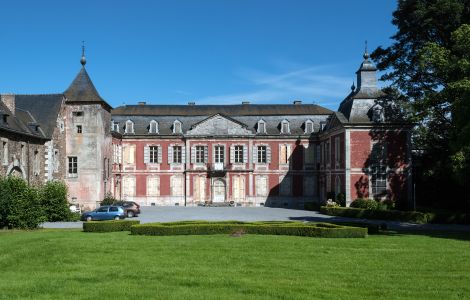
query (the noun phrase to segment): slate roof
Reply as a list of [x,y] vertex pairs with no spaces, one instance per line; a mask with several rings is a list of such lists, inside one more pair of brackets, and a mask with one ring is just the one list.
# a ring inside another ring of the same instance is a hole
[[[36,122],[38,123],[46,138],[52,138],[53,131],[56,125],[62,101],[64,96],[61,94],[44,94],[42,95],[15,95],[15,99],[16,111],[15,115],[19,118],[26,124],[29,122]],[[28,117],[29,114],[32,117]]]
[[128,105],[118,107],[112,110],[112,115],[143,116],[209,116],[219,114],[230,116],[270,116],[274,115],[278,116],[301,115],[329,115],[333,113],[331,110],[314,104],[271,104],[267,105],[263,104],[243,104],[239,105]]
[[104,105],[110,111],[111,107],[99,94],[89,76],[84,66],[83,66],[71,84],[68,88],[64,93],[66,98],[66,102],[75,102],[94,103],[98,103]]
[[39,128],[38,132],[32,127],[27,124],[37,124],[37,122],[33,116],[27,111],[17,108],[16,109],[15,113],[12,113],[0,100],[0,110],[1,114],[7,114],[7,124],[2,121],[0,123],[0,129],[17,134],[20,134],[41,139],[45,139],[46,137],[43,131]]

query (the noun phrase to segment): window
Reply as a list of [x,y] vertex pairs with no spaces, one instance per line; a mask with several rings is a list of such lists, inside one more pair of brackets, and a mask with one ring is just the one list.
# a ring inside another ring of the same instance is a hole
[[240,145],[238,145],[234,147],[234,162],[237,163],[243,163],[244,161],[243,157],[244,147]]
[[323,131],[324,131],[326,124],[325,122],[321,122],[320,125],[320,130]]
[[287,175],[288,176],[281,176],[280,179],[280,195],[283,196],[290,196],[291,194],[292,177]]
[[224,163],[224,146],[223,146],[217,145],[219,146],[215,146],[215,154],[214,152],[215,157],[214,162],[217,163]]
[[69,176],[74,177],[76,177],[78,173],[78,158],[74,156],[75,157],[68,157],[68,172]]
[[264,120],[260,120],[259,122],[258,120],[257,129],[257,133],[261,134],[265,134],[266,132],[266,124]]
[[205,186],[205,181],[206,183],[205,177],[201,176],[195,176],[194,179],[194,184],[193,188],[194,198],[195,201],[205,201],[205,191],[206,187]]
[[25,144],[21,144],[21,163],[24,167],[26,164],[26,148]]
[[158,146],[150,146],[149,149],[149,162],[152,163],[157,163],[159,162],[158,157],[159,157],[158,152]]
[[151,177],[147,177],[147,196],[160,196],[160,181],[159,177],[153,176],[149,176]]
[[83,111],[75,111],[73,112],[72,113],[73,117],[83,117]]
[[184,192],[184,188],[183,181],[184,180],[183,176],[175,175],[173,176],[171,176],[170,183],[170,190],[171,196],[183,196]]
[[257,149],[257,163],[267,163],[267,146],[258,146]]
[[178,134],[182,133],[182,129],[181,122],[177,120],[175,120],[173,124],[173,132],[174,134]]
[[196,155],[195,162],[198,163],[205,163],[205,157],[206,155],[205,151],[206,147],[204,146],[196,146]]
[[341,180],[339,176],[336,176],[335,181],[335,194],[336,196],[341,193]]
[[122,147],[121,145],[113,144],[113,163],[118,164],[120,164],[122,160]]
[[376,143],[372,145],[371,158],[371,162],[370,166],[371,176],[371,182],[372,194],[375,199],[380,199],[387,195],[387,175],[386,154],[387,156],[386,146],[382,143]]
[[119,132],[119,123],[114,121],[112,121],[111,124],[111,131]]
[[291,149],[290,145],[280,145],[280,164],[289,164],[290,153]]
[[316,180],[314,176],[305,176],[303,179],[303,196],[314,196],[316,193]]
[[339,166],[341,153],[340,152],[340,140],[339,136],[336,136],[334,141],[335,145],[335,164],[338,168]]
[[290,133],[289,122],[287,120],[283,120],[281,123],[281,133],[284,134],[288,134]]
[[76,133],[81,134],[82,132],[82,125],[77,125],[76,128]]
[[256,196],[267,196],[268,194],[268,177],[266,176],[256,176],[255,186],[256,190]]
[[129,121],[126,121],[125,129],[125,133],[129,134],[133,134],[134,132],[134,124],[131,120],[127,120]]
[[233,193],[233,200],[238,201],[243,201],[245,198],[245,178],[242,176],[236,176],[232,177],[233,184],[232,182]]
[[311,144],[309,144],[307,148],[304,149],[304,160],[306,165],[313,165],[315,162],[315,156],[314,158],[315,152],[315,145]]
[[108,207],[101,207],[99,208],[98,208],[97,212],[103,213],[107,213],[108,211]]
[[135,177],[125,177],[123,178],[122,187],[122,191],[124,198],[131,197],[133,197],[135,194],[135,189],[136,181]]
[[153,119],[150,123],[149,128],[149,133],[152,134],[157,134],[158,132],[158,123],[154,120]]
[[8,150],[8,142],[6,141],[2,141],[2,151],[3,155],[2,162],[3,160],[3,165],[8,165],[8,155],[9,157]]
[[118,207],[110,207],[109,210],[109,212],[117,212],[118,211]]
[[135,145],[125,145],[123,151],[124,160],[124,164],[135,164]]
[[33,174],[37,176],[39,175],[40,171],[40,167],[39,152],[40,151],[36,150],[34,152],[33,169]]
[[[59,159],[59,151],[56,149],[54,149],[53,164],[53,166],[54,172],[58,172],[59,170],[59,164],[60,166]],[[22,152],[24,146],[22,144]]]
[[305,134],[308,134],[313,133],[313,122],[311,120],[307,120],[305,123]]
[[182,163],[182,146],[173,146],[173,163]]

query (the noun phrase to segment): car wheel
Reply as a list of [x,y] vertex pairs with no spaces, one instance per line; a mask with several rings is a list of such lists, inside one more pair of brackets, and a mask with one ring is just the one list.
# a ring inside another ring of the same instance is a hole
[[115,216],[114,219],[115,220],[120,220],[120,217],[119,216]]
[[91,216],[87,216],[86,219],[86,221],[92,221],[92,217]]
[[130,218],[134,217],[134,212],[132,211],[128,211],[127,213],[127,217]]

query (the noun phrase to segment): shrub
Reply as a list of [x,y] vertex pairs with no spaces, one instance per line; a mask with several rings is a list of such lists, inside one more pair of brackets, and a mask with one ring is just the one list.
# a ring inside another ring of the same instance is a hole
[[64,182],[58,181],[48,181],[47,183],[39,188],[39,192],[41,204],[43,208],[46,219],[51,222],[62,221],[67,221],[72,218],[70,210],[68,205],[67,198],[67,187]]
[[114,197],[109,191],[107,194],[106,192],[105,198],[101,201],[100,205],[112,205],[117,201]]
[[346,201],[345,194],[343,193],[338,193],[336,196],[336,203],[338,203],[341,207],[345,207],[346,205]]
[[27,185],[27,184],[23,179],[12,176],[0,177],[0,228],[2,227],[26,229],[32,229],[37,228],[40,223],[46,221],[41,205],[39,196],[36,189]]
[[131,231],[131,226],[136,225],[141,223],[137,220],[113,220],[111,221],[89,221],[83,223],[83,232],[107,232],[126,231]]
[[195,235],[218,234],[232,234],[236,232],[243,232],[247,234],[280,235],[306,236],[313,237],[341,237],[346,238],[361,237],[365,237],[368,229],[364,228],[343,226],[333,224],[323,223],[282,222],[235,222],[231,221],[223,222],[199,222],[194,222],[151,223],[131,226],[131,234],[138,235],[155,235],[159,236],[178,235]]
[[320,209],[321,205],[319,203],[315,202],[307,202],[305,203],[304,204],[304,210],[313,211],[318,211]]
[[430,216],[429,214],[413,211],[382,210],[375,210],[355,208],[345,208],[341,207],[331,208],[323,206],[320,211],[321,213],[329,215],[345,217],[356,218],[374,219],[383,220],[391,220],[407,222],[411,222],[421,224],[428,223],[430,220]]
[[373,210],[378,208],[378,202],[372,199],[360,198],[358,198],[352,202],[350,206],[354,208],[370,209]]

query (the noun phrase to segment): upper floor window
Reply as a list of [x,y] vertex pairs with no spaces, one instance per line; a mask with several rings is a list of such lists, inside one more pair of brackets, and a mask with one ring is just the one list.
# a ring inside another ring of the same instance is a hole
[[158,146],[150,146],[149,149],[149,162],[152,163],[158,163]]
[[173,132],[174,134],[178,134],[182,133],[182,125],[180,121],[176,120],[175,120],[173,124]]
[[324,131],[326,126],[326,123],[325,122],[321,122],[320,125],[320,131]]
[[72,112],[72,115],[75,117],[83,117],[83,111],[76,111]]
[[241,145],[236,145],[234,148],[234,162],[237,163],[242,163],[244,162],[243,157],[244,147]]
[[173,159],[172,163],[182,163],[182,146],[173,146]]
[[158,123],[154,120],[152,120],[149,125],[149,133],[152,134],[157,134],[158,132]]
[[267,163],[267,146],[263,146],[265,145],[261,146],[258,146],[257,149],[257,163]]
[[76,177],[78,174],[78,158],[75,156],[71,156],[73,157],[68,157],[68,173],[70,177]]
[[264,120],[260,120],[259,122],[258,120],[257,129],[257,133],[261,134],[265,134],[266,132],[266,124]]
[[119,123],[114,121],[113,119],[111,122],[111,131],[119,132]]
[[129,134],[133,134],[134,132],[134,124],[131,120],[127,120],[126,122],[125,129],[125,133]]
[[83,129],[82,130],[82,125],[77,125],[76,128],[76,132],[79,134],[81,134]]
[[311,120],[307,120],[305,123],[305,134],[308,134],[313,133],[313,122]]
[[224,149],[225,147],[220,145],[216,145],[214,149],[215,151],[214,156],[215,154],[214,162],[217,163],[224,163]]
[[195,149],[195,163],[204,163],[206,162],[207,152],[207,146],[196,146]]
[[284,134],[290,134],[290,130],[289,123],[287,120],[283,120],[281,123],[281,133]]

